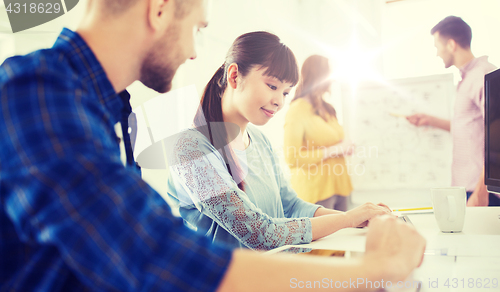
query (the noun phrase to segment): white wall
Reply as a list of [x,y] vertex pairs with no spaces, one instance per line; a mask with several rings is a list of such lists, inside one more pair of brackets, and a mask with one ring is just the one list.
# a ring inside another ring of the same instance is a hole
[[500,34],[497,29],[500,25],[498,14],[500,10],[500,0],[408,0],[400,2],[396,2],[386,5],[383,11],[382,24],[382,34],[383,44],[387,47],[383,56],[384,62],[383,70],[386,78],[401,78],[448,73],[452,71],[457,72],[457,69],[444,69],[442,60],[436,57],[436,51],[433,45],[433,39],[430,33],[431,28],[446,16],[453,15],[461,17],[471,26],[473,35],[471,49],[476,56],[489,55],[492,63],[500,66]]

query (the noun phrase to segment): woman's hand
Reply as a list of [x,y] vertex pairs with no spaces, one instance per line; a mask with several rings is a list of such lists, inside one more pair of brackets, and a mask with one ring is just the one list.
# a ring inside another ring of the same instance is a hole
[[365,227],[372,219],[381,215],[390,214],[389,217],[397,217],[392,215],[389,207],[381,203],[376,205],[372,203],[366,203],[352,210],[345,212],[340,212],[325,208],[318,208],[315,213],[315,217],[310,219],[312,227],[313,241],[333,233],[341,229],[351,227]]
[[378,216],[389,214],[395,217],[397,216],[390,214],[392,213],[391,209],[386,205],[381,203],[377,204],[370,203],[366,203],[353,209],[344,213],[347,218],[348,222],[348,227],[363,227],[367,226],[370,220]]
[[325,158],[328,158],[342,156],[348,156],[353,154],[355,145],[353,144],[351,140],[342,140],[342,141],[336,144],[326,148],[324,154]]

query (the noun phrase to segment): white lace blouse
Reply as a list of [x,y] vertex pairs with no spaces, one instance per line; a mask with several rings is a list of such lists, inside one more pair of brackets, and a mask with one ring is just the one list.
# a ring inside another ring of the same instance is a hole
[[251,143],[245,151],[234,150],[244,171],[245,192],[240,190],[230,174],[221,155],[204,135],[195,129],[190,129],[180,134],[166,145],[170,173],[168,181],[168,195],[175,203],[173,208],[177,208],[187,225],[211,238],[215,242],[231,247],[245,247],[253,249],[268,250],[284,245],[308,243],[312,240],[311,222],[308,218],[313,216],[319,205],[311,204],[299,199],[282,173],[279,161],[266,137],[253,126],[249,125],[247,129]]

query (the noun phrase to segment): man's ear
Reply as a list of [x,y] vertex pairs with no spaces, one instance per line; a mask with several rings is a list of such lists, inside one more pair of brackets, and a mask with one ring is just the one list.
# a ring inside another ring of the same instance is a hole
[[148,8],[148,22],[151,29],[155,31],[163,31],[174,19],[175,9],[176,9],[175,5],[174,0],[148,0],[149,3]]
[[451,52],[455,52],[457,48],[457,44],[456,41],[450,38],[449,40],[448,38],[447,44],[446,44],[449,51]]
[[238,66],[236,63],[232,63],[228,68],[227,75],[227,82],[230,87],[234,89],[236,89],[237,85],[237,79],[239,75]]

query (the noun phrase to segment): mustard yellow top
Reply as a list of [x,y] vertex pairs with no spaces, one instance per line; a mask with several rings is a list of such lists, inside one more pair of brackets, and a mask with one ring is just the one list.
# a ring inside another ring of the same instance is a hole
[[326,199],[334,195],[348,196],[353,190],[350,177],[343,156],[330,158],[323,161],[323,153],[322,148],[331,146],[338,143],[344,139],[344,132],[342,127],[334,116],[327,121],[323,120],[320,116],[316,115],[312,105],[304,99],[296,99],[290,106],[285,118],[284,151],[286,162],[291,170],[291,183],[298,196],[304,200],[313,203]]

